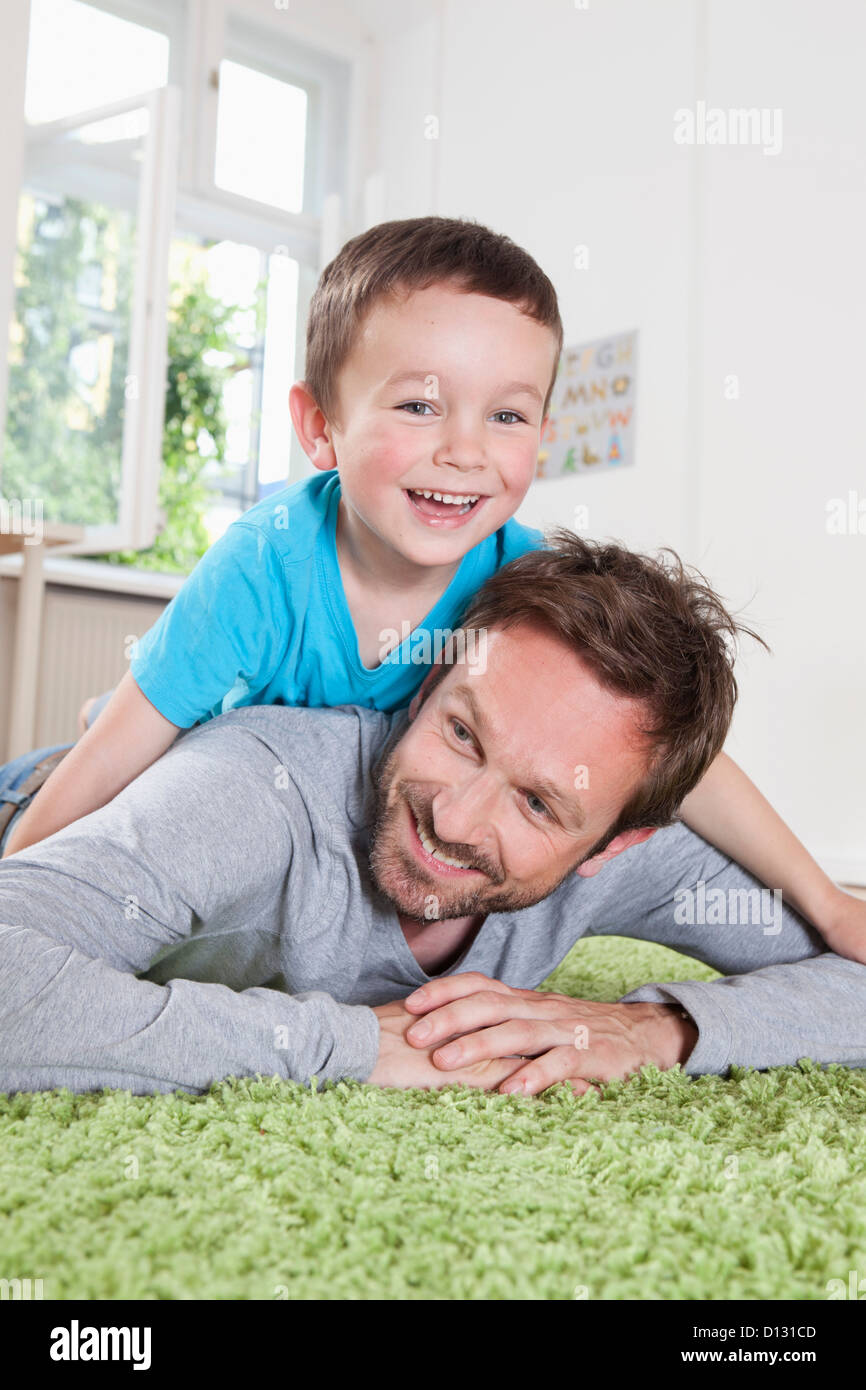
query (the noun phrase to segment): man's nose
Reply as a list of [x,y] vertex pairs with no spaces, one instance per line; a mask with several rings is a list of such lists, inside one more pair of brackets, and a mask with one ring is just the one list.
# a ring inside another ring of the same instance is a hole
[[434,835],[444,844],[469,845],[479,849],[492,841],[497,792],[488,779],[480,775],[439,791],[431,806]]

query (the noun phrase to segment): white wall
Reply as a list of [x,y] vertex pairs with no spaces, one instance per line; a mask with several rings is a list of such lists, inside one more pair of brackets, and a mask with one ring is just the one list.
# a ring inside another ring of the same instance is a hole
[[[557,286],[567,342],[581,342],[611,331],[641,328],[638,415],[642,468],[615,474],[537,484],[518,515],[529,524],[571,524],[576,503],[587,505],[592,533],[619,536],[636,545],[685,544],[689,534],[687,459],[687,366],[690,155],[671,140],[673,105],[692,100],[693,10],[692,0],[627,1],[583,11],[557,0],[475,0],[471,5],[445,2],[440,42],[435,14],[413,35],[401,34],[383,47],[381,157],[388,187],[387,216],[400,217],[430,212],[475,218],[509,234],[533,254]],[[440,116],[439,142],[425,140],[424,118],[429,111]],[[589,270],[574,269],[574,247],[588,246]],[[441,90],[435,92],[436,63],[441,64]]]
[[[532,524],[570,523],[577,503],[587,504],[592,535],[614,535],[641,549],[670,543],[701,569],[773,646],[772,658],[747,641],[739,670],[742,696],[729,748],[827,868],[841,878],[866,883],[866,641],[860,609],[866,575],[866,535],[828,536],[825,503],[855,488],[866,499],[866,465],[858,412],[866,363],[864,341],[866,196],[864,181],[866,10],[857,0],[832,0],[819,7],[804,0],[607,0],[584,9],[556,0],[443,0],[413,32],[381,37],[379,161],[387,177],[387,217],[434,213],[475,217],[514,237],[534,254],[558,287],[568,343],[636,326],[641,332],[635,469],[534,485],[518,517]],[[783,153],[766,157],[760,148],[676,145],[673,112],[700,99],[717,106],[782,108]],[[424,136],[424,117],[437,113],[441,131],[435,147]],[[589,270],[573,269],[573,247],[589,246]],[[739,399],[726,399],[726,377],[738,377]]]
[[[857,0],[837,0],[818,8],[804,0],[725,0],[710,7],[707,90],[720,105],[756,104],[782,108],[784,148],[777,158],[735,149],[706,150],[703,219],[705,241],[701,525],[703,558],[720,585],[739,603],[750,598],[775,655],[750,659],[734,740],[745,764],[813,850],[826,860],[860,866],[860,881],[866,883],[866,630],[861,609],[866,591],[866,535],[828,535],[826,501],[854,489],[866,500],[866,459],[860,418],[866,372],[864,234],[866,230],[866,112],[863,77],[866,56],[866,8]],[[739,378],[740,399],[726,400],[721,385],[729,372]]]

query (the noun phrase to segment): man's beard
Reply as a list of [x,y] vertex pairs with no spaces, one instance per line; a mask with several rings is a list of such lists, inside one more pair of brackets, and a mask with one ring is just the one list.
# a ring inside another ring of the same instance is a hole
[[[414,783],[395,782],[396,749],[382,768],[376,788],[375,818],[371,833],[369,864],[374,885],[406,916],[419,921],[440,921],[484,914],[513,912],[533,906],[553,893],[584,859],[579,859],[554,882],[533,888],[515,888],[496,891],[503,881],[502,871],[482,858],[472,846],[439,843],[433,831],[429,800],[425,806]],[[399,841],[398,825],[405,821],[407,806],[437,851],[483,872],[487,879],[466,887],[426,871]],[[393,804],[386,804],[393,782],[396,795]]]

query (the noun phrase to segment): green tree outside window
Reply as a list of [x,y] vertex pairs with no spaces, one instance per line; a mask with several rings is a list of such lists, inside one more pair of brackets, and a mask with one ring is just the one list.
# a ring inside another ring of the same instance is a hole
[[[2,494],[6,497],[42,497],[46,519],[97,525],[116,520],[124,410],[130,383],[126,375],[135,239],[131,217],[100,205],[70,198],[54,201],[33,196],[25,200],[16,277],[17,292],[12,334]],[[166,397],[158,503],[164,522],[152,546],[143,551],[121,551],[92,558],[149,570],[188,573],[210,545],[204,517],[218,496],[213,479],[225,470],[227,423],[221,397],[229,376],[250,366],[250,353],[233,342],[231,327],[237,308],[210,295],[203,266],[190,268],[189,262],[172,283],[169,308]],[[260,328],[265,297],[258,293],[255,314]]]

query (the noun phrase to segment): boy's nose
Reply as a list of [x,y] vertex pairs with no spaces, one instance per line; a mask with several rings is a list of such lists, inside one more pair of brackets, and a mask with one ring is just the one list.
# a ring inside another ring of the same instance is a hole
[[478,438],[472,430],[465,429],[461,430],[454,429],[445,439],[434,455],[434,462],[449,465],[462,472],[476,470],[484,467],[485,463],[484,451]]
[[447,461],[447,466],[454,469],[461,474],[478,472],[484,468],[484,464],[483,460],[472,461],[462,459],[452,458]]

